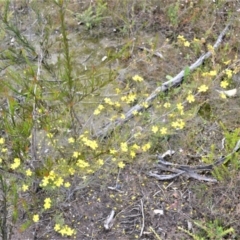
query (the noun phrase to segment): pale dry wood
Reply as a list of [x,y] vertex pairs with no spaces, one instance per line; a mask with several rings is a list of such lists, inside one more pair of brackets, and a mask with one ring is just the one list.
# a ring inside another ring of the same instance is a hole
[[144,211],[143,202],[141,198],[141,206],[142,220],[142,225],[140,234],[140,238],[142,236],[145,225],[145,220]]
[[175,173],[173,174],[160,174],[162,175],[153,172],[149,172],[148,175],[149,176],[157,178],[158,180],[162,180],[164,181],[173,179],[181,175],[184,176],[196,179],[200,181],[217,182],[217,180],[213,178],[205,176],[206,175],[199,174],[196,172],[208,171],[208,172],[212,171],[216,167],[227,162],[231,157],[234,153],[240,150],[240,141],[239,139],[233,150],[226,156],[222,157],[217,160],[212,164],[204,165],[190,166],[186,165],[174,164],[165,160],[164,159],[162,154],[162,156],[158,155],[158,164],[156,165],[157,169],[161,169],[162,171]]

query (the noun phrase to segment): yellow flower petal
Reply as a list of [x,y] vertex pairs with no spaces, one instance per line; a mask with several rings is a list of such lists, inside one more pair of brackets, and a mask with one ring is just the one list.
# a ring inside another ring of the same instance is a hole
[[198,88],[198,92],[206,92],[208,89],[208,85],[207,87],[204,83],[204,85],[202,85]]

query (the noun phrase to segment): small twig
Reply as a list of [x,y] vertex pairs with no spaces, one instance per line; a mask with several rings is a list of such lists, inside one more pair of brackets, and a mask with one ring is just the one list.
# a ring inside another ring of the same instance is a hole
[[160,180],[170,180],[175,178],[183,174],[184,172],[183,170],[182,172],[175,174],[161,175],[160,175],[150,172],[148,175],[156,178]]
[[142,225],[140,234],[140,238],[142,236],[145,225],[145,218],[144,213],[143,202],[141,198],[141,202],[140,200],[141,204],[141,208],[142,216]]
[[88,61],[92,55],[94,53],[92,52],[85,58],[87,59],[85,59],[80,63],[82,64]]
[[161,57],[159,58],[164,59],[163,55],[159,52],[158,51],[154,52],[152,51],[154,50],[150,50],[144,47],[138,47],[140,50],[148,52],[152,54],[157,57]]
[[117,190],[117,186],[113,187],[108,187],[108,189],[122,193],[125,191],[122,191],[118,189]]
[[116,181],[115,187],[108,187],[108,189],[117,191],[121,193],[125,192],[118,189],[119,188],[118,184],[120,171],[120,167],[119,169],[118,174]]
[[149,229],[152,233],[153,231],[153,233],[157,239],[157,240],[161,240],[161,238],[159,236],[152,227],[149,227]]

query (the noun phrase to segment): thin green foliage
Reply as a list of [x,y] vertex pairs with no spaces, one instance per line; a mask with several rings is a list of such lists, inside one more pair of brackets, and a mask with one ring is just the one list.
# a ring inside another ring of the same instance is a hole
[[177,2],[172,4],[168,7],[167,14],[172,25],[176,27],[178,23],[179,7],[180,4],[178,0]]
[[98,25],[107,17],[103,16],[106,11],[107,7],[107,3],[101,0],[97,0],[96,3],[95,7],[92,6],[92,4],[82,13],[78,13],[77,12],[76,17],[80,23],[83,23],[86,27],[89,30]]
[[207,239],[214,240],[220,240],[224,237],[232,233],[234,233],[234,229],[232,228],[231,227],[226,229],[226,228],[222,226],[219,220],[214,220],[213,222],[209,222],[203,223],[198,221],[194,221],[194,224],[201,230],[197,232],[199,233],[192,233],[180,227],[178,229],[186,233],[190,236],[195,240],[203,240],[207,238]]

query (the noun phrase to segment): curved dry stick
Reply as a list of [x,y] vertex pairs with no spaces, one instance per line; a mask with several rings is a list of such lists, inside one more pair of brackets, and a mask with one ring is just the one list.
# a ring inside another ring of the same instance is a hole
[[[116,127],[120,126],[126,122],[135,115],[132,113],[143,111],[144,107],[138,104],[137,104],[128,111],[125,115],[125,119],[117,119],[116,121],[109,123],[103,127],[103,129],[96,133],[96,137],[98,137],[102,136],[102,137],[106,136],[108,132],[112,130]],[[165,92],[166,91],[170,88],[176,86],[177,86],[182,83],[184,75],[184,70],[183,70],[170,80],[164,83],[160,87],[156,88],[144,102],[146,103],[151,103],[161,92]],[[205,60],[209,58],[212,54],[209,50],[208,52],[203,55],[195,62],[189,67],[190,71],[192,71],[201,65],[204,61]],[[222,40],[229,28],[230,24],[228,24],[223,30],[220,35],[219,35],[217,40],[213,46],[214,50],[219,46],[222,41]],[[150,108],[150,104],[149,105]]]

